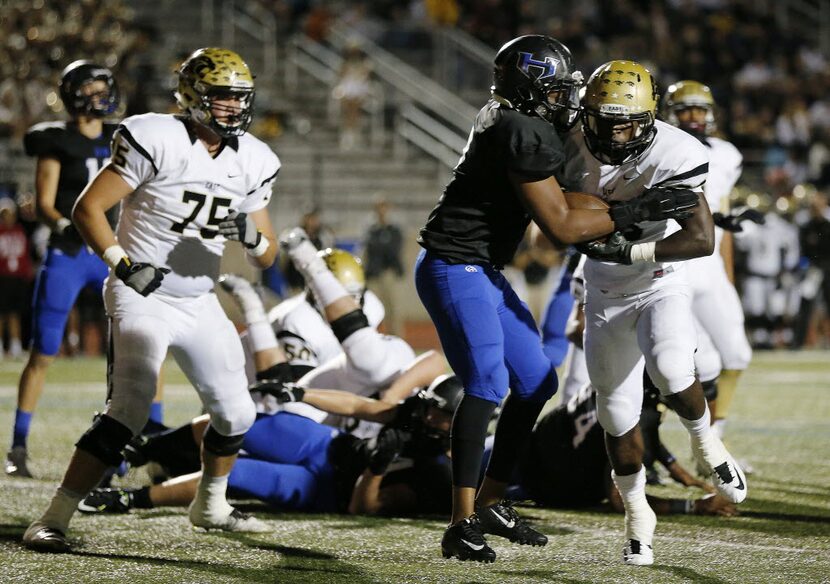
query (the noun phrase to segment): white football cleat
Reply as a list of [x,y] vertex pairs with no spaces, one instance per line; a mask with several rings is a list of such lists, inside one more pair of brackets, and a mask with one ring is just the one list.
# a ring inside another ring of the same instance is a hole
[[279,236],[279,243],[281,248],[289,253],[294,250],[305,242],[310,242],[308,235],[302,227],[295,227],[291,228],[288,228],[281,232]]
[[235,508],[231,508],[231,512],[223,516],[214,516],[205,512],[201,509],[197,509],[192,502],[189,509],[189,517],[190,521],[194,526],[209,530],[213,529],[232,532],[237,532],[260,533],[271,531],[273,529],[264,522],[259,520],[252,516],[242,512]]
[[708,449],[697,448],[695,454],[696,461],[703,460],[703,465],[709,469],[708,475],[719,494],[734,504],[739,504],[745,500],[748,492],[745,474],[742,468],[728,452],[720,440],[713,436]]
[[623,550],[623,562],[629,565],[650,565],[654,562],[652,543],[657,521],[654,511],[646,503],[636,506],[634,513],[630,508],[625,511],[625,526],[626,544]]
[[59,530],[48,526],[44,523],[40,521],[34,521],[29,526],[25,532],[22,539],[24,546],[35,551],[54,553],[68,553],[71,549],[65,534]]
[[652,565],[654,561],[653,550],[651,545],[642,544],[639,540],[629,539],[623,550],[623,560],[626,565],[635,565],[639,566]]

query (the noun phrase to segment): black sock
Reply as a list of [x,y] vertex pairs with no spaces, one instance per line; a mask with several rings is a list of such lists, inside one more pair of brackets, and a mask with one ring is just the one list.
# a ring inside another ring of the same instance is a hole
[[507,483],[511,481],[515,466],[526,447],[536,421],[546,401],[526,401],[518,399],[512,394],[506,400],[497,425],[492,455],[485,475],[494,480]]
[[147,437],[147,442],[140,447],[140,451],[149,459],[160,464],[173,476],[178,476],[198,471],[201,467],[200,449],[194,440],[191,425],[187,424],[178,428]]
[[132,507],[139,509],[150,509],[155,507],[151,500],[149,495],[150,487],[144,487],[132,492]]
[[476,488],[478,485],[485,440],[490,417],[498,404],[466,394],[462,399],[455,413],[452,426],[451,445],[453,477],[453,485],[457,487],[469,487]]

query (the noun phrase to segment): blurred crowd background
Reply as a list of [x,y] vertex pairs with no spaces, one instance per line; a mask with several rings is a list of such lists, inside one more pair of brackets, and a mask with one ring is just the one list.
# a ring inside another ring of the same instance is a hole
[[[739,290],[747,278],[762,277],[775,283],[763,306],[747,301],[747,323],[758,348],[830,347],[830,216],[826,196],[830,182],[830,76],[826,22],[813,22],[788,8],[794,3],[765,0],[416,0],[410,1],[236,0],[250,18],[268,17],[276,24],[273,33],[280,48],[300,34],[327,47],[332,26],[347,26],[363,39],[419,65],[419,57],[437,52],[435,29],[459,30],[493,51],[517,34],[547,33],[568,44],[585,75],[612,57],[640,60],[654,71],[663,89],[678,79],[697,79],[710,85],[718,105],[718,133],[739,147],[746,161],[745,175],[732,197],[735,205],[755,207],[774,219],[736,238],[736,274]],[[166,1],[80,0],[73,2],[38,0],[6,0],[0,6],[0,277],[32,278],[48,236],[38,224],[33,203],[31,161],[21,161],[21,137],[33,123],[64,117],[57,89],[61,69],[77,58],[91,59],[114,69],[124,98],[119,116],[172,109],[175,64],[190,51],[175,44],[165,23],[150,16],[161,5],[195,21],[195,8],[223,13],[223,0]],[[382,190],[369,193],[362,221],[339,222],[337,209],[311,201],[294,220],[312,217],[330,240],[367,255],[374,248],[385,252],[376,284],[391,287],[386,305],[410,304],[408,259],[417,229],[426,217],[422,207],[413,215],[405,194]],[[380,151],[367,149],[365,103],[370,98],[374,77],[371,60],[356,43],[342,53],[343,63],[323,99],[338,103],[335,119],[339,140],[330,155],[354,161],[355,149],[366,158]],[[310,114],[299,115],[279,91],[259,93],[256,133],[270,141],[281,157],[293,135],[307,134]],[[101,350],[100,334],[83,331],[102,328],[100,301],[94,291],[82,297],[80,313],[68,330],[66,352]],[[532,293],[544,298],[558,271],[559,256],[522,258],[518,269]],[[25,347],[28,316],[25,307],[20,315],[0,314],[0,335],[6,355],[18,356],[20,350],[12,341],[16,325]],[[280,298],[302,284],[272,272],[263,281]],[[19,230],[25,234],[30,265],[13,267],[2,259],[19,252]],[[796,4],[819,8],[818,14],[828,15],[827,0],[805,1]],[[478,108],[487,97],[486,83],[470,102]],[[377,238],[401,239],[391,253]],[[397,333],[405,326],[398,315],[389,325]],[[457,66],[454,75],[465,76],[464,66]],[[378,258],[364,258],[377,267]]]

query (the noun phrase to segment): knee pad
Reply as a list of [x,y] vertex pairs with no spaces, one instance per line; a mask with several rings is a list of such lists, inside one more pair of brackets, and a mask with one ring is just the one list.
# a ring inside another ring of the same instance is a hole
[[676,338],[659,343],[655,345],[652,356],[646,356],[646,367],[650,376],[663,395],[676,393],[689,387],[695,382],[694,347],[687,345]]
[[626,399],[625,395],[608,394],[597,392],[597,414],[598,420],[604,431],[612,436],[617,437],[624,435],[638,424],[642,407],[642,399],[636,400]]
[[134,434],[127,426],[107,415],[97,417],[93,424],[75,445],[78,449],[83,450],[110,466],[117,466],[122,462],[123,458],[121,451],[132,438]]
[[370,327],[369,322],[365,314],[361,309],[357,309],[341,317],[330,323],[330,327],[340,343],[342,343],[354,333],[361,329]]
[[256,418],[256,407],[249,394],[246,392],[227,397],[210,405],[208,409],[210,416],[210,426],[215,428],[218,433],[224,436],[244,435],[253,424]]
[[731,345],[730,350],[726,351],[722,354],[723,369],[732,370],[738,370],[742,371],[746,369],[751,361],[752,357],[752,349],[743,331],[741,329],[739,338]]
[[718,392],[717,377],[715,378],[701,383],[705,399],[710,402],[717,399]]
[[205,450],[217,456],[229,456],[236,455],[240,450],[244,440],[245,433],[230,436],[226,436],[221,434],[215,429],[211,423],[206,430],[202,442],[203,446]]

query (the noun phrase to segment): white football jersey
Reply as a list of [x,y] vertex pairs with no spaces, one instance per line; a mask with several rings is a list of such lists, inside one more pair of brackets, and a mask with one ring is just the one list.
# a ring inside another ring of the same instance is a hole
[[[280,303],[269,312],[269,317],[281,348],[284,352],[288,361],[293,365],[315,367],[327,362],[344,351],[326,320],[320,313],[307,299],[307,294],[303,292]],[[383,304],[373,292],[367,290],[364,296],[364,311],[371,326],[376,328],[381,322],[385,315]]]
[[[742,169],[742,156],[735,146],[724,140],[714,137],[708,137],[705,143],[709,150],[709,171],[705,186],[705,193],[708,205],[713,213],[718,211],[725,214],[729,213],[729,197],[736,183],[740,177]],[[725,271],[723,259],[720,253],[720,248],[724,235],[723,229],[715,226],[715,252],[711,255],[693,259],[687,266],[690,279],[694,287],[706,285],[711,270]]]
[[[617,166],[602,163],[592,155],[578,126],[571,131],[565,142],[566,161],[562,178],[563,185],[569,190],[596,194],[609,203],[634,199],[650,188],[659,187],[687,188],[702,193],[707,176],[709,159],[707,150],[697,139],[681,130],[659,120],[655,122],[656,134],[650,146],[636,159]],[[680,270],[681,262],[640,262],[630,265],[625,265],[588,259],[584,270],[586,283],[607,293],[620,294],[632,294],[658,287],[663,277]],[[637,242],[654,242],[664,239],[681,228],[674,220],[638,223],[643,232]]]
[[131,117],[122,121],[113,137],[111,167],[136,191],[123,200],[116,236],[119,243],[134,262],[146,262],[171,269],[154,295],[177,298],[197,297],[213,290],[226,240],[215,228],[232,210],[249,213],[262,209],[268,204],[280,164],[278,157],[267,145],[248,133],[228,139],[216,158],[210,156],[201,141],[189,132],[182,116],[150,113]]

